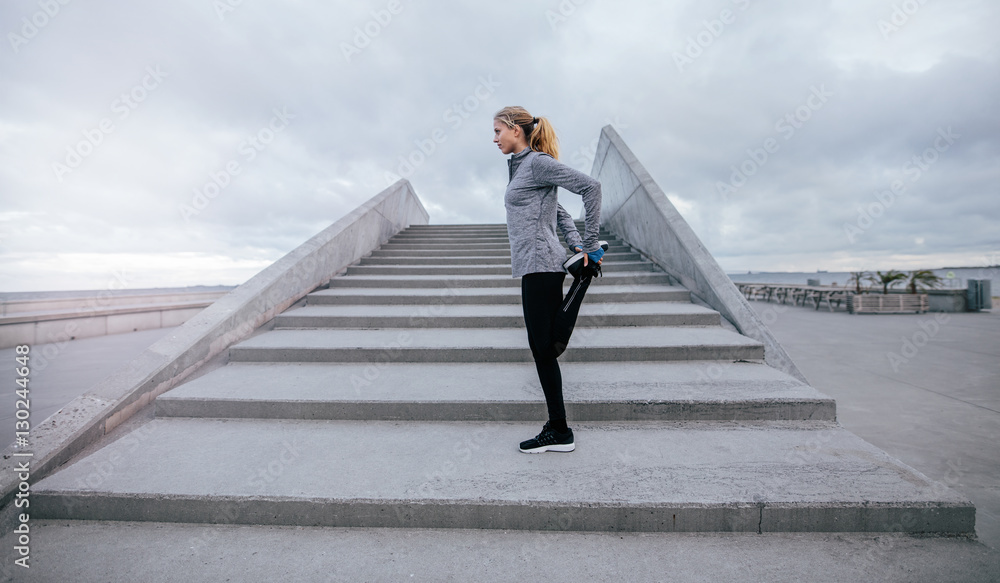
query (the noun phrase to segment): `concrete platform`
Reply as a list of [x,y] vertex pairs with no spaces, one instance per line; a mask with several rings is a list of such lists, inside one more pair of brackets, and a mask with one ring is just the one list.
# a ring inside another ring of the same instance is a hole
[[[536,373],[528,366],[505,363],[435,364],[429,363],[387,364],[375,367],[367,364],[328,365],[307,363],[269,364],[231,363],[160,396],[156,402],[156,416],[295,419],[470,420],[539,421],[545,417],[544,400]],[[835,402],[806,384],[761,364],[720,362],[636,363],[580,363],[562,371],[569,418],[579,421],[622,420],[835,420]]]
[[[273,580],[275,568],[299,581],[359,580],[520,581],[537,576],[557,581],[620,581],[624,572],[634,581],[662,581],[665,575],[684,581],[819,582],[1000,582],[1000,552],[965,538],[916,537],[897,533],[743,533],[605,533],[440,529],[370,529],[47,520],[32,520],[32,569],[14,568],[8,551],[0,575],[26,582],[216,582],[227,578],[248,582]],[[960,452],[997,443],[980,430],[982,419],[949,413],[941,431],[930,421],[949,398],[873,374],[861,380],[841,374],[845,367],[823,368],[832,351],[850,359],[866,353],[875,361],[915,322],[897,321],[912,317],[873,318],[864,323],[831,321],[826,314],[798,308],[770,324],[817,387],[837,396],[847,428],[934,478],[975,498],[979,541],[996,545],[984,519],[1000,510],[980,494],[984,485],[995,485],[996,457],[984,464],[961,459],[962,477],[956,482],[944,474]],[[170,330],[157,330],[72,341],[52,362],[35,397],[66,403],[88,387],[86,375],[97,380]],[[969,393],[1000,372],[997,358],[980,361],[976,348],[995,336],[997,315],[967,314],[921,351],[923,356],[907,373],[918,377],[941,366],[973,372],[966,383],[950,385]],[[0,538],[3,548],[14,548],[12,532]],[[851,342],[859,333],[877,345]],[[755,304],[762,312],[774,306]]]
[[[969,533],[974,526],[975,510],[964,496],[947,487],[953,480],[924,477],[833,423],[833,402],[801,383],[754,373],[762,364],[716,360],[644,362],[626,353],[650,349],[645,340],[589,356],[613,360],[568,365],[565,370],[603,365],[606,376],[580,377],[586,385],[569,399],[579,448],[571,455],[521,456],[512,444],[537,432],[543,414],[538,387],[526,383],[500,396],[504,381],[515,380],[512,364],[448,362],[448,371],[438,364],[399,361],[425,358],[409,331],[435,335],[483,333],[479,328],[270,330],[270,323],[251,342],[286,333],[360,334],[367,346],[360,363],[232,363],[192,381],[192,393],[162,400],[178,414],[195,411],[199,418],[151,417],[148,410],[68,465],[49,479],[74,482],[69,491],[33,492],[33,510],[53,516],[140,518],[144,521],[170,520],[375,526],[383,530],[396,526],[441,528],[472,524],[532,541],[538,529],[584,529],[591,538],[601,529],[638,530],[709,529],[718,537],[731,530],[758,532],[787,529]],[[516,289],[516,279],[496,285],[446,277],[406,289],[383,305],[400,315],[450,312],[449,323],[475,317],[465,305],[439,297],[456,289]],[[493,327],[519,310],[509,294],[496,294],[485,318],[469,323]],[[377,324],[371,310],[355,305],[329,305],[328,318],[346,317],[366,328]],[[583,345],[624,328],[579,327],[573,341]],[[735,355],[686,342],[687,357],[733,359]],[[954,557],[933,550],[945,564],[983,548],[965,538]],[[652,279],[632,276],[598,281],[639,289]],[[470,232],[435,233],[435,238],[470,241]],[[391,303],[406,295],[426,303],[409,307]],[[593,303],[599,314],[611,314],[614,303]],[[436,244],[435,252],[449,253],[462,244]],[[448,357],[461,361],[471,345],[465,346]],[[493,329],[490,334],[516,331],[523,347],[523,330]],[[674,334],[706,328],[661,328]],[[469,391],[477,376],[490,380]],[[628,335],[654,329],[633,326]],[[613,557],[598,554],[588,558],[607,561]],[[424,291],[440,295],[428,303]],[[708,421],[668,421],[664,419],[712,419]],[[398,554],[414,552],[404,544]]]
[[523,456],[515,444],[539,431],[537,424],[505,423],[155,419],[136,432],[34,484],[32,506],[36,518],[285,524],[327,526],[612,531],[846,532],[889,531],[962,534],[974,532],[974,507],[958,493],[933,482],[835,424],[727,423],[575,423],[577,450],[569,455]]

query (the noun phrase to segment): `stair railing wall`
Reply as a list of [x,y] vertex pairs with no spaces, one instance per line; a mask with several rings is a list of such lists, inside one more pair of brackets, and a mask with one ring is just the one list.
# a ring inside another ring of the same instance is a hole
[[[401,179],[219,299],[44,421],[31,427],[30,452],[31,482],[37,481],[119,425],[158,396],[182,382],[190,374],[232,345],[248,337],[257,329],[323,283],[384,243],[395,234],[409,226],[428,223],[430,217],[407,180]],[[0,506],[7,510],[19,484],[16,464],[29,458],[13,456],[18,450],[12,444],[6,448],[0,461]]]
[[805,382],[805,378],[729,277],[724,272],[690,227],[611,125],[602,128],[591,174],[601,182],[603,195],[601,223],[690,290],[697,301],[715,309],[741,333],[765,344],[765,363]]

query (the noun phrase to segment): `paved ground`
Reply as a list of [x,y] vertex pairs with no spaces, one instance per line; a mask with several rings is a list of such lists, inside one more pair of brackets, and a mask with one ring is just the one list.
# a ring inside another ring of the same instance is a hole
[[838,419],[846,428],[934,480],[938,480],[968,496],[977,505],[977,533],[981,542],[995,549],[1000,548],[1000,422],[1000,308],[992,312],[908,315],[858,315],[759,302],[751,302],[813,387],[836,399]]
[[[996,448],[1000,435],[1000,312],[973,314],[878,315],[859,316],[758,302],[752,303],[814,387],[837,399],[839,421],[849,430],[930,477],[952,487],[972,499],[977,507],[977,532],[982,542],[995,549],[1000,548],[1000,450]],[[62,346],[49,345],[47,366],[31,371],[32,419],[35,425],[171,330],[163,329],[72,341]],[[0,350],[0,378],[14,379],[14,349]],[[13,428],[14,398],[12,389],[9,398],[0,400],[0,426]],[[47,347],[37,345],[31,349],[40,355]]]
[[874,537],[855,533],[779,533],[769,534],[709,533],[601,533],[439,529],[353,529],[279,526],[201,525],[164,523],[43,521],[33,541],[31,570],[12,567],[17,583],[120,583],[319,582],[508,582],[543,581],[548,583],[680,581],[692,583],[738,582],[743,583],[971,583],[1000,581],[1000,563],[995,552],[961,538],[921,538],[891,534]]
[[[30,346],[29,358],[30,419],[32,426],[37,425],[68,403],[140,353],[152,344],[175,329],[172,327],[68,341],[62,344],[53,344]],[[13,439],[16,396],[14,392],[15,367],[21,367],[15,361],[15,348],[0,349],[0,386],[11,387],[0,401],[0,434],[6,444]]]

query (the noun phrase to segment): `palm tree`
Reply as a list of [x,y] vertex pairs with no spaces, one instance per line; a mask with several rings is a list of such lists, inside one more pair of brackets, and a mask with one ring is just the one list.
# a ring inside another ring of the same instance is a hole
[[883,293],[887,295],[889,287],[893,287],[898,283],[908,278],[906,273],[894,270],[889,270],[888,272],[876,271],[876,275],[870,278],[871,281],[882,284],[883,288]]
[[850,272],[850,277],[847,283],[848,286],[854,283],[856,290],[857,295],[862,293],[862,281],[868,281],[872,278],[869,273],[865,271],[858,271],[856,272]]
[[942,284],[941,278],[933,273],[931,270],[918,270],[909,272],[909,284],[908,284],[910,293],[915,294],[917,293],[918,286],[924,286],[930,288],[935,288]]

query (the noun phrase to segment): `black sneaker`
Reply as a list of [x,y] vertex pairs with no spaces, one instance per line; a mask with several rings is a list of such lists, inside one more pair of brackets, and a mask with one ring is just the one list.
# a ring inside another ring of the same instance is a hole
[[568,428],[566,433],[558,433],[550,428],[550,424],[546,422],[541,432],[535,438],[521,442],[519,448],[522,453],[540,453],[548,451],[563,452],[572,452],[575,448],[574,438],[572,430]]
[[[565,261],[563,265],[564,269],[575,278],[583,276],[596,276],[601,275],[601,268],[600,264],[588,260],[588,265],[584,267],[583,262],[583,258],[587,253],[580,251]],[[608,242],[603,240],[598,242],[602,249],[607,251],[609,247]]]

